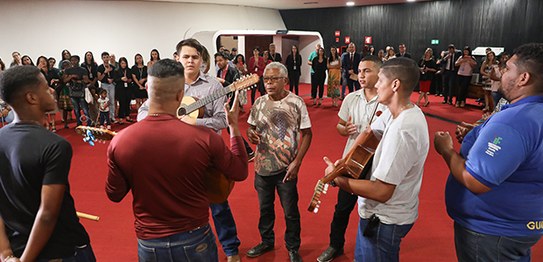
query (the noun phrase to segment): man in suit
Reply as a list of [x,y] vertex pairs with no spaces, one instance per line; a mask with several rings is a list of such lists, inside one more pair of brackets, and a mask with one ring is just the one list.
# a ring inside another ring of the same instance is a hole
[[278,62],[282,63],[282,59],[281,54],[276,52],[276,47],[274,43],[270,43],[269,46],[269,58],[274,62]]
[[[361,55],[356,52],[356,47],[354,43],[350,43],[348,46],[347,51],[342,55],[341,60],[342,74],[344,83],[346,83],[348,88],[349,92],[353,92],[361,88],[357,79],[358,69],[358,65],[361,60]],[[342,86],[341,98],[345,97],[345,86]],[[354,74],[354,80],[349,77]]]
[[412,58],[412,57],[410,53],[408,53],[406,47],[404,43],[400,43],[402,44],[399,44],[399,53],[395,55],[397,56],[395,57],[404,57],[413,59]]
[[455,64],[456,60],[461,56],[460,52],[457,52],[454,45],[450,44],[448,47],[448,51],[444,57],[438,61],[439,64],[444,63],[443,80],[443,93],[444,99],[443,104],[447,103],[452,105],[453,95],[454,97],[454,91],[456,83],[456,77],[458,68]]
[[225,54],[220,52],[219,52],[214,55],[214,56],[218,71],[217,72],[217,80],[225,87],[231,84],[235,81],[240,78],[240,74],[236,68],[229,65],[228,61],[229,61]]

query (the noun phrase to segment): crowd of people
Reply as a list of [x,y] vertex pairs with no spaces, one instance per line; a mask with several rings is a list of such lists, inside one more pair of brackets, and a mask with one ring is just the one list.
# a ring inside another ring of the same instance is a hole
[[[229,261],[241,261],[235,221],[227,199],[211,204],[206,191],[210,176],[207,172],[211,167],[229,180],[242,181],[247,178],[249,156],[254,154],[255,170],[254,186],[258,197],[260,242],[246,252],[246,257],[257,257],[275,248],[275,194],[279,196],[286,222],[285,243],[291,261],[300,261],[301,229],[297,184],[299,170],[312,142],[311,122],[305,102],[296,92],[296,75],[303,63],[295,45],[283,64],[273,45],[262,57],[256,47],[246,67],[243,56],[219,52],[213,56],[217,65],[216,78],[208,73],[211,56],[196,39],[185,39],[177,44],[175,59],[161,59],[156,49],[151,52],[151,61],[145,66],[141,55],[135,55],[135,64],[130,70],[126,59],[113,60],[108,52],[101,53],[103,64],[98,67],[91,52],[85,53],[85,62],[79,65],[78,57],[63,51],[59,69],[54,68],[55,60],[39,57],[35,67],[29,57],[14,55],[15,65],[0,75],[0,96],[16,112],[14,122],[0,129],[0,260],[9,262],[60,259],[70,261],[96,261],[88,235],[77,219],[68,181],[72,149],[67,140],[43,129],[44,117],[53,114],[65,94],[75,109],[78,124],[93,125],[92,107],[96,107],[98,123],[107,127],[111,122],[130,121],[130,98],[139,98],[138,121],[115,136],[108,147],[106,193],[111,201],[118,202],[132,192],[139,261],[178,261],[192,260],[219,261],[215,237],[209,225],[209,207],[215,225],[216,235]],[[336,127],[339,135],[348,137],[344,155],[368,146],[365,139],[372,136],[380,138],[365,174],[359,179],[338,175],[329,183],[340,188],[330,231],[330,244],[316,260],[321,262],[330,261],[344,253],[345,233],[350,214],[357,202],[359,219],[354,256],[356,261],[399,261],[400,242],[409,232],[418,218],[418,200],[426,158],[430,149],[428,125],[419,104],[424,95],[415,104],[409,99],[416,86],[427,91],[431,79],[424,75],[439,72],[438,64],[443,65],[443,82],[450,82],[443,90],[444,102],[452,104],[452,84],[457,77],[462,87],[477,64],[466,47],[461,54],[451,45],[434,64],[430,49],[417,64],[401,44],[399,54],[387,50],[388,59],[357,53],[355,44],[351,44],[341,57],[332,49],[328,59],[320,44],[307,60],[312,69],[311,101],[316,108],[322,104],[324,85],[323,70],[336,70],[328,73],[335,105],[342,98]],[[491,81],[500,82],[497,92],[509,103],[474,125],[459,125],[456,135],[462,146],[460,152],[455,152],[449,132],[438,131],[434,135],[434,147],[450,169],[445,191],[447,210],[454,223],[456,253],[459,261],[530,261],[532,247],[543,235],[542,183],[543,149],[543,43],[519,46],[502,66],[496,66],[495,55],[489,51],[481,69]],[[254,152],[242,137],[238,122],[242,93],[237,91],[229,100],[223,96],[206,105],[203,118],[177,117],[177,110],[184,96],[206,97],[251,71],[260,75],[259,97],[252,96],[247,133],[248,141],[256,146]],[[335,173],[348,159],[333,161],[325,157],[327,175]],[[457,92],[455,106],[465,107],[465,93]],[[226,145],[219,133],[227,127],[230,135],[230,148]],[[88,107],[86,89],[95,103]],[[157,127],[167,135],[153,136]],[[145,90],[145,95],[137,96],[139,90]]]

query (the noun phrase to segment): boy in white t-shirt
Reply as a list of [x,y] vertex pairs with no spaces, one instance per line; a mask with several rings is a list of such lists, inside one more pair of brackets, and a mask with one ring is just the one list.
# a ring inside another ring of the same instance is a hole
[[[428,127],[423,113],[418,107],[410,102],[410,96],[419,78],[418,68],[413,60],[405,58],[397,58],[385,62],[381,68],[378,75],[379,79],[375,85],[379,97],[378,102],[387,106],[389,110],[385,111],[372,125],[372,129],[379,130],[384,129],[384,133],[375,153],[369,180],[357,180],[345,177],[338,177],[332,182],[342,189],[360,196],[359,201],[359,210],[360,220],[355,250],[355,261],[398,261],[400,243],[410,230],[418,216],[418,195],[420,190],[424,165],[429,149],[429,140]],[[330,173],[335,165],[326,157],[327,166],[326,173]]]
[[108,97],[107,96],[107,90],[103,89],[100,92],[100,97],[98,98],[99,112],[99,120],[100,128],[104,128],[104,125],[108,124],[107,125],[107,130],[111,129],[110,116],[109,118],[110,106],[110,102]]

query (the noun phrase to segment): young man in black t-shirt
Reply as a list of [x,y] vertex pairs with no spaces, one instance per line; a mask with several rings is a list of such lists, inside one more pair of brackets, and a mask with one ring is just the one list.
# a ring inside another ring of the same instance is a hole
[[90,243],[89,236],[77,217],[68,181],[72,152],[71,146],[66,140],[55,134],[47,131],[41,124],[45,113],[56,109],[56,104],[44,77],[35,66],[21,66],[9,69],[0,76],[0,92],[2,99],[11,106],[16,113],[16,118],[12,123],[0,129],[0,261],[23,261],[47,261],[55,259],[82,261],[96,261]]

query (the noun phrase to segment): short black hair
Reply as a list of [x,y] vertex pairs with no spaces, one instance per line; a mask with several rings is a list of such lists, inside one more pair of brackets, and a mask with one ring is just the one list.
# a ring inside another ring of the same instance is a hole
[[183,46],[188,46],[196,49],[200,56],[203,56],[204,50],[203,44],[202,46],[200,43],[200,42],[193,38],[189,38],[181,41],[177,44],[176,49],[179,54],[181,53],[181,50]]
[[374,63],[380,67],[381,67],[383,63],[382,64],[382,60],[377,56],[373,55],[368,55],[361,59],[361,62],[366,61],[370,61]]
[[215,60],[218,56],[225,58],[223,59],[228,59],[225,54],[221,52],[218,52],[214,54],[214,56]]
[[525,44],[518,47],[514,50],[512,55],[517,57],[516,65],[527,71],[535,80],[537,87],[541,91],[543,91],[543,43],[528,43],[530,44]]
[[17,96],[30,87],[36,87],[40,82],[40,78],[41,72],[37,67],[29,65],[23,66],[18,66],[10,68],[0,74],[0,94],[2,99],[11,106]]
[[401,84],[407,88],[408,93],[412,92],[419,81],[420,70],[414,60],[408,58],[400,57],[386,61],[381,67],[381,72],[388,78],[392,80],[396,79],[400,80]]
[[162,59],[158,61],[157,61],[153,66],[148,69],[148,75],[151,76],[159,78],[164,78],[176,76],[183,78],[184,78],[184,69],[181,63],[176,61],[172,59]]
[[104,51],[104,52],[101,53],[101,57],[103,57],[105,55],[109,56],[109,53]]
[[70,61],[72,58],[77,59],[77,60],[79,63],[80,59],[79,55],[73,55],[70,57]]

